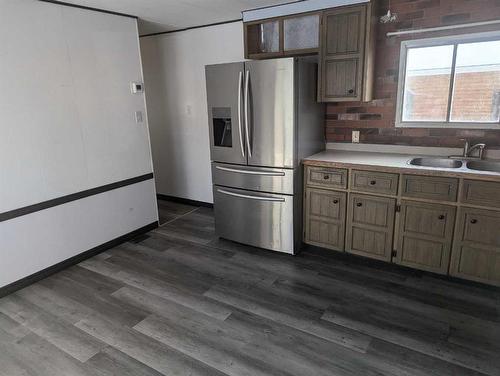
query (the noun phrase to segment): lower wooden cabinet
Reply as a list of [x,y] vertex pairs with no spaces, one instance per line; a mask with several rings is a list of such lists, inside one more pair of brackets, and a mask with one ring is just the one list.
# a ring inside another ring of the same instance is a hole
[[362,170],[345,168],[341,165],[333,167],[306,166],[304,222],[304,241],[308,244],[388,262],[392,262],[408,267],[493,285],[500,286],[500,206],[500,182],[476,180],[453,177],[420,176],[394,171]]
[[451,275],[467,279],[496,285],[500,287],[500,212],[496,211],[462,207],[459,212],[457,231],[453,248],[452,259],[450,270]]
[[306,188],[305,223],[305,240],[307,243],[335,250],[342,251],[344,250],[346,203],[347,194],[343,192],[330,191],[312,188]]
[[449,264],[456,210],[453,206],[403,200],[401,206],[401,212],[397,237],[397,250],[394,262],[410,267],[447,275]]
[[347,252],[386,261],[391,261],[396,200],[392,198],[381,197],[358,194],[350,194],[349,197],[347,222],[346,249]]

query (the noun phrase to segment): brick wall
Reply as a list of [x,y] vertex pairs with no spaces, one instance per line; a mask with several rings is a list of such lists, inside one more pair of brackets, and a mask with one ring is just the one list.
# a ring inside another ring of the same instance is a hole
[[[390,24],[378,24],[377,35],[375,82],[375,93],[373,101],[364,103],[356,102],[349,102],[328,104],[326,114],[326,137],[328,142],[351,142],[351,132],[358,129],[361,133],[361,142],[387,144],[460,147],[464,144],[460,139],[466,137],[473,142],[478,140],[485,141],[489,146],[500,147],[500,130],[473,130],[410,128],[395,128],[395,110],[396,106],[400,43],[404,40],[451,35],[458,33],[468,33],[499,30],[500,26],[495,25],[449,31],[420,34],[412,36],[386,38],[386,32],[407,29],[432,27],[455,24],[500,19],[500,0],[390,0],[390,9],[398,15],[398,22]],[[378,0],[379,15],[385,14],[389,6],[389,0]]]

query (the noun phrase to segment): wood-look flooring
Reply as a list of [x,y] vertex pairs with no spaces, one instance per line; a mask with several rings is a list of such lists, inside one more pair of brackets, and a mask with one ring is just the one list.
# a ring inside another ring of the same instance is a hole
[[340,258],[327,251],[311,248],[294,257],[256,249],[215,238],[212,210],[168,203],[159,203],[164,225],[156,230],[43,280],[0,300],[0,375],[72,376],[217,375],[249,376],[404,375],[500,375],[500,290],[452,281],[357,259]]

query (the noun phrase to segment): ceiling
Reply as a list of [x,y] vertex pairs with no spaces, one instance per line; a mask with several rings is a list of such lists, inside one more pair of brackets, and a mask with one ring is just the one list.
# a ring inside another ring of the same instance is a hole
[[63,0],[63,2],[122,13],[139,16],[139,31],[141,35],[174,30],[233,20],[241,18],[241,11],[262,7],[293,2],[292,0]]

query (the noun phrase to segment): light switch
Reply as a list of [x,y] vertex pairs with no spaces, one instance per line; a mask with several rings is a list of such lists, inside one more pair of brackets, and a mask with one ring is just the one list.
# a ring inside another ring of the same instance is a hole
[[144,87],[143,83],[135,82],[131,82],[131,92],[134,94],[139,94],[144,92]]
[[143,116],[142,111],[136,111],[135,114],[136,123],[142,123],[143,121]]

